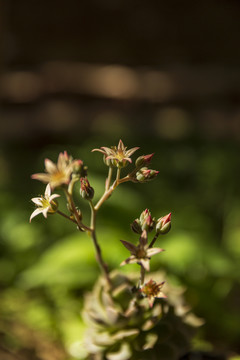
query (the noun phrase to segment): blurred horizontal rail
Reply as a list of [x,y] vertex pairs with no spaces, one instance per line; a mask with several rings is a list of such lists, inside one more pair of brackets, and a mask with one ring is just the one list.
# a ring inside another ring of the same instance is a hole
[[21,70],[4,72],[0,76],[0,99],[4,102],[20,104],[23,103],[29,103],[37,101],[43,97],[61,94],[77,95],[110,99],[117,100],[129,100],[162,103],[176,101],[201,101],[205,99],[220,98],[227,96],[238,97],[240,93],[240,68],[209,66],[180,67],[172,69],[161,70],[153,68],[135,68],[119,65],[94,65],[82,63],[70,62],[56,62],[47,62],[36,70]]

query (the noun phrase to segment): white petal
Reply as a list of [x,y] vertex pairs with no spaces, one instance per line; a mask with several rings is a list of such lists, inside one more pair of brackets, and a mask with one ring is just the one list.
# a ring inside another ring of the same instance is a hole
[[35,197],[37,198],[33,198],[30,200],[36,204],[36,205],[41,206],[42,206],[42,198],[40,197]]
[[49,207],[46,207],[45,210],[44,208],[42,212],[44,217],[47,218],[47,214],[49,209]]
[[43,209],[38,209],[40,208],[37,209],[31,214],[29,222],[31,222],[32,219],[39,214],[43,212]]
[[55,198],[60,197],[60,195],[58,194],[52,194],[49,198],[49,202],[50,202]]
[[154,297],[158,298],[167,298],[167,297],[162,291],[158,291],[160,292],[157,294],[158,295]]
[[161,252],[164,251],[163,249],[159,248],[151,248],[147,250],[147,255],[148,257],[152,257],[152,256]]
[[45,198],[49,198],[51,194],[51,189],[50,184],[47,184],[45,191]]
[[142,259],[139,261],[144,268],[145,270],[149,271],[150,269],[149,259]]
[[134,256],[133,255],[131,256],[122,262],[121,262],[120,266],[124,266],[122,265],[137,263],[138,261],[138,259]]

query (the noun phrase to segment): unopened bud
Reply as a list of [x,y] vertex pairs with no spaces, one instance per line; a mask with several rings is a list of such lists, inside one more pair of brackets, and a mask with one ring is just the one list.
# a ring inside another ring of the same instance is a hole
[[171,228],[171,213],[169,213],[169,214],[165,216],[158,219],[157,221],[156,228],[156,232],[161,234],[165,234],[169,232]]
[[152,231],[155,225],[155,220],[156,219],[152,218],[150,211],[147,209],[145,209],[141,214],[139,220],[141,227],[142,231],[146,230],[148,232]]
[[94,190],[90,185],[88,180],[85,176],[85,178],[81,177],[83,178],[80,178],[80,184],[81,182],[80,190],[80,194],[83,198],[87,200],[91,200],[93,198],[94,194]]
[[83,166],[83,161],[81,160],[74,160],[72,164],[73,172],[74,173],[80,173],[81,170]]
[[87,175],[87,166],[84,165],[82,160],[78,159],[79,160],[74,160],[71,165],[72,165],[73,175],[74,176],[75,174],[76,178],[78,176],[82,177],[86,177]]
[[148,167],[142,167],[136,174],[136,180],[139,182],[145,182],[150,181],[156,177],[159,172],[159,171],[154,170],[146,168]]
[[135,219],[133,223],[130,225],[133,232],[140,234],[142,233],[142,227],[141,227],[139,219]]
[[147,155],[143,155],[137,158],[135,164],[137,168],[139,168],[149,165],[154,154],[154,153]]

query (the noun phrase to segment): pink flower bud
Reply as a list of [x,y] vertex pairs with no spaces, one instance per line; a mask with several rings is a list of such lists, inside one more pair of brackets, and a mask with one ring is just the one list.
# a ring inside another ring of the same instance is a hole
[[164,234],[168,233],[170,231],[171,227],[171,213],[170,213],[165,216],[160,218],[157,220],[156,229],[157,233]]
[[148,232],[152,231],[155,225],[155,220],[156,219],[152,218],[150,211],[147,209],[146,209],[141,213],[139,221],[143,232],[143,230],[146,230]]
[[145,166],[149,165],[154,154],[154,153],[147,155],[143,155],[137,158],[135,163],[136,167],[140,168]]

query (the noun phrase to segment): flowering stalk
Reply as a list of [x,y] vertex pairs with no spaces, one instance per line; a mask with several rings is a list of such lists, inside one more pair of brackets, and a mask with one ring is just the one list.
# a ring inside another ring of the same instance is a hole
[[[144,155],[137,158],[134,169],[129,172],[125,177],[121,178],[121,169],[132,163],[131,155],[140,148],[136,147],[128,150],[120,139],[118,146],[109,147],[103,147],[91,150],[100,152],[104,155],[103,159],[105,164],[109,167],[104,192],[95,205],[92,200],[94,196],[94,189],[91,187],[87,177],[87,168],[83,164],[82,160],[75,160],[65,152],[59,154],[57,165],[47,158],[45,161],[45,173],[40,173],[32,175],[32,179],[36,179],[48,184],[45,192],[45,196],[40,198],[33,198],[32,201],[38,206],[31,216],[30,220],[41,212],[46,218],[48,213],[56,213],[77,225],[79,231],[87,233],[92,239],[95,249],[96,255],[96,259],[106,279],[109,286],[111,286],[111,281],[107,264],[104,262],[101,249],[98,242],[96,232],[96,219],[98,211],[103,204],[120,184],[128,181],[141,183],[149,181],[155,178],[159,171],[147,169],[154,154]],[[165,225],[169,222],[169,219],[161,218],[157,221],[158,230],[152,243],[148,246],[148,234],[156,225],[155,219],[152,219],[150,213],[147,209],[141,214],[140,221],[136,220],[135,228],[139,227],[140,239],[137,246],[122,240],[123,245],[131,252],[131,256],[122,263],[122,265],[129,263],[137,263],[141,266],[140,277],[140,286],[144,285],[145,272],[150,270],[149,262],[152,256],[162,251],[162,249],[152,247],[159,233],[167,231],[169,226]],[[73,187],[80,182],[80,196],[84,199],[88,201],[91,211],[91,218],[89,226],[83,223],[81,210],[75,204],[73,196]],[[54,198],[61,196],[57,194],[51,194],[51,189],[61,188],[64,192],[67,201],[67,205],[70,216],[58,209],[58,205]],[[114,181],[112,181],[114,167],[116,170],[116,176]]]

